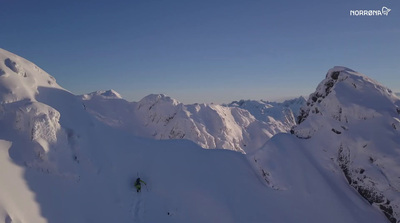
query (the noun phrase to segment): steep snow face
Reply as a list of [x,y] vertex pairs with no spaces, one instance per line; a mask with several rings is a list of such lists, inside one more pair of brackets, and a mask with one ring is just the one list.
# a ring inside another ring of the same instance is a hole
[[295,117],[297,117],[299,113],[301,106],[305,105],[306,101],[303,97],[299,97],[291,100],[287,100],[281,103],[275,102],[269,102],[261,100],[260,101],[252,100],[246,100],[234,101],[226,106],[233,107],[238,107],[244,109],[248,111],[257,119],[264,122],[268,123],[272,122],[276,120],[282,123],[283,127],[280,132],[288,132],[296,123]]
[[65,91],[56,83],[54,78],[32,63],[16,55],[1,49],[0,50],[0,123],[4,128],[0,132],[7,134],[13,131],[22,137],[30,140],[34,145],[32,151],[20,151],[14,155],[20,157],[19,161],[31,164],[36,156],[44,160],[45,154],[49,152],[51,145],[57,142],[57,135],[60,130],[60,113],[55,109],[37,100],[37,98],[43,89],[55,89],[61,91]]
[[1,168],[0,179],[2,186],[2,193],[0,193],[0,218],[7,222],[46,222],[40,214],[40,206],[35,199],[34,195],[23,177],[26,170],[31,170],[45,173],[60,174],[62,168],[67,166],[65,161],[61,161],[64,156],[71,157],[72,155],[65,146],[58,146],[65,144],[66,135],[60,124],[60,112],[39,99],[43,96],[42,91],[50,90],[67,92],[56,83],[54,78],[29,61],[7,51],[0,49],[0,164]]
[[192,141],[204,148],[219,148],[237,151],[244,153],[260,148],[267,140],[277,133],[282,132],[287,132],[290,128],[280,120],[276,120],[271,117],[267,121],[258,120],[247,110],[236,107],[232,107],[210,104],[201,104],[185,105],[167,96],[160,94],[149,95],[138,102],[128,102],[119,98],[111,98],[102,96],[101,92],[97,92],[81,96],[84,107],[99,120],[111,126],[126,130],[138,136],[157,139],[187,139]]
[[[6,122],[3,124],[10,124],[16,130],[21,134],[33,141],[36,141],[44,143],[53,143],[57,141],[57,132],[60,128],[59,122],[60,116],[59,112],[51,107],[41,103],[35,102],[29,102],[23,101],[20,103],[16,103],[11,105],[7,104],[3,105],[3,109],[2,116],[0,120]],[[42,143],[43,148],[47,151],[49,149]]]
[[31,191],[26,183],[25,179],[21,177],[24,173],[24,168],[16,164],[9,156],[8,151],[12,145],[11,142],[0,139],[0,178],[1,182],[0,199],[0,217],[1,221],[6,223],[19,222],[46,222],[44,218],[40,214],[40,204],[35,201],[35,194]]
[[[258,172],[261,180],[270,188],[278,193],[285,194],[289,194],[293,201],[297,200],[304,205],[310,208],[319,211],[314,211],[311,218],[305,222],[346,222],[350,221],[371,222],[386,222],[382,213],[378,214],[380,216],[372,216],[360,219],[358,215],[368,209],[370,214],[379,212],[362,199],[347,183],[340,169],[330,158],[326,156],[326,150],[330,144],[335,142],[335,140],[321,140],[314,137],[308,140],[303,140],[286,133],[282,133],[276,135],[267,142],[263,148],[252,154],[247,154],[249,160],[253,166]],[[325,213],[330,211],[341,213],[334,217],[330,214]],[[292,214],[297,213],[298,209],[293,207]],[[304,222],[301,220],[297,222]]]
[[[296,127],[293,129],[296,135],[304,138],[311,137],[321,126],[323,120],[329,120],[333,119],[341,123],[348,124],[355,123],[361,120],[365,120],[380,116],[385,116],[396,117],[400,112],[398,97],[390,90],[364,75],[343,67],[336,67],[328,71],[326,78],[318,86],[316,91],[310,95],[306,106],[302,107],[298,119],[299,123],[305,122],[301,127]],[[336,130],[343,129],[345,126],[333,126]],[[310,113],[312,117],[309,119]],[[329,116],[329,119],[324,118]]]
[[56,82],[54,78],[34,64],[28,61],[23,58],[2,49],[0,49],[0,101],[4,103],[10,103],[24,99],[35,100],[35,95],[38,94],[40,88],[42,87],[62,89]]
[[[397,222],[400,218],[400,165],[400,99],[389,89],[364,75],[343,67],[335,67],[327,72],[326,78],[318,86],[315,92],[310,95],[306,106],[302,107],[298,120],[300,124],[290,131],[299,138],[317,140],[331,143],[324,148],[326,152],[325,156],[329,157],[338,166],[348,182],[362,196],[370,203],[380,209],[391,222]],[[318,150],[323,148],[316,148]]]

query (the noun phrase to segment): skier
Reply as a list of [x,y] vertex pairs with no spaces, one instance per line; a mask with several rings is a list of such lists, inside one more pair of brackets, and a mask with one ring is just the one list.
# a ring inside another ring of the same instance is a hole
[[137,190],[138,194],[141,190],[141,183],[145,183],[143,184],[147,185],[144,181],[139,178],[141,177],[137,178],[134,185]]

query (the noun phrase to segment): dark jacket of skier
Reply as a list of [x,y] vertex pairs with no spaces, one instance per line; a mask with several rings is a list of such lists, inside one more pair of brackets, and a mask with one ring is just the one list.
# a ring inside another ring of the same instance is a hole
[[137,178],[134,185],[138,193],[139,192],[141,191],[141,183],[145,184],[146,185],[147,185],[144,181],[139,178]]

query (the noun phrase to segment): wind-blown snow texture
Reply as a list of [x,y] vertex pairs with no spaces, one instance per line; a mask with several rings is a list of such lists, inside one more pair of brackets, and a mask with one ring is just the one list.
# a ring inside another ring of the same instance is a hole
[[[133,135],[148,136],[155,128],[160,136],[174,128],[173,119],[181,126],[190,126],[180,130],[189,131],[189,127],[206,128],[209,135],[219,133],[225,137],[221,142],[232,142],[228,131],[243,135],[242,125],[236,124],[261,125],[253,111],[217,105],[184,105],[163,95],[151,95],[137,103],[127,103],[114,91],[99,92],[82,96],[76,96],[57,85],[52,77],[31,63],[7,51],[0,50],[0,170],[0,219],[7,223],[77,222],[216,222],[388,222],[391,206],[394,219],[398,214],[397,173],[399,169],[397,156],[399,120],[398,99],[385,92],[385,88],[356,73],[340,68],[339,77],[349,75],[348,81],[355,77],[357,89],[365,89],[356,96],[366,93],[368,99],[377,100],[383,107],[373,105],[374,101],[353,101],[348,97],[346,106],[332,94],[325,95],[325,99],[337,100],[339,105],[345,108],[348,123],[320,114],[335,114],[322,108],[323,103],[311,103],[302,109],[302,123],[292,129],[294,134],[281,133],[274,136],[260,149],[248,149],[246,154],[225,150],[206,150],[187,140],[158,140],[139,138]],[[376,199],[371,206],[368,197],[358,192],[353,180],[358,180],[358,185],[374,186],[374,191],[381,193],[386,203],[379,203]],[[132,183],[138,175],[147,183],[140,194],[135,192]],[[211,127],[221,122],[221,115],[229,125],[225,135]],[[339,83],[347,84],[345,80],[335,82],[331,89],[332,93],[341,88]],[[118,116],[128,117],[133,112],[136,117],[122,121]],[[309,111],[320,105],[320,113],[314,114]],[[357,105],[361,116],[352,109]],[[371,123],[378,133],[369,128]],[[176,131],[177,135],[189,133]],[[158,128],[166,124],[168,128]],[[342,125],[348,130],[340,130]],[[176,112],[174,118],[167,121]],[[332,128],[342,133],[333,132]],[[388,208],[381,209],[381,204]]]

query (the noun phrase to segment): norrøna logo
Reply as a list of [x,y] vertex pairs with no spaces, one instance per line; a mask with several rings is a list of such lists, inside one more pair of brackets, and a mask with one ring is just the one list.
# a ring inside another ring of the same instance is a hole
[[382,15],[388,16],[388,15],[391,10],[385,6],[380,10],[350,10],[350,16],[384,16]]

